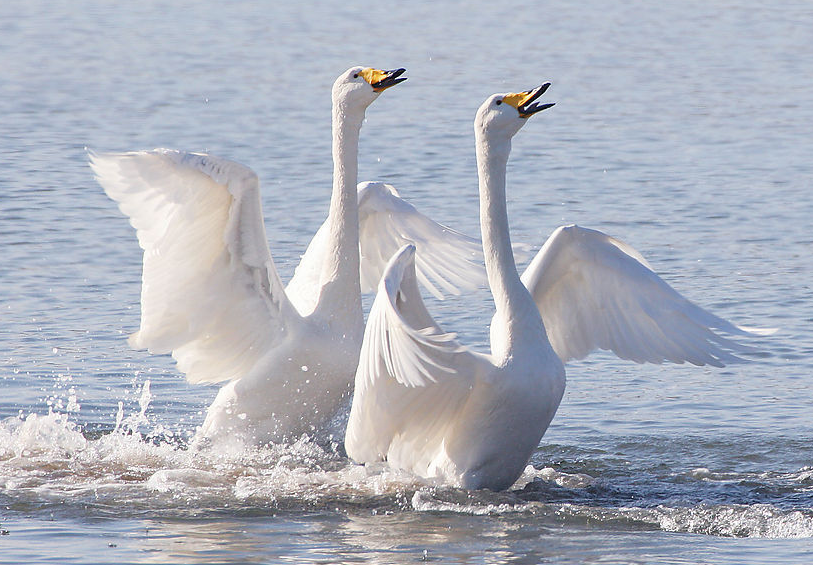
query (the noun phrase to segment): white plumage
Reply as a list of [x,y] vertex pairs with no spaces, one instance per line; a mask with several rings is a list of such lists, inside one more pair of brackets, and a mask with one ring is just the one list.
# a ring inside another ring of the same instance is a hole
[[626,243],[598,231],[572,225],[558,228],[548,239],[521,276],[521,280],[534,298],[546,327],[551,344],[563,362],[583,358],[596,349],[610,350],[621,358],[641,363],[660,363],[664,361],[721,367],[736,358],[730,351],[748,351],[748,347],[731,341],[717,334],[713,329],[735,335],[767,335],[774,331],[737,326],[701,308],[685,298],[659,277],[640,254]]
[[263,223],[257,174],[245,166],[212,156],[163,149],[119,154],[91,155],[91,165],[100,184],[130,220],[144,249],[140,329],[131,338],[131,345],[158,353],[171,353],[191,383],[228,381],[209,408],[198,438],[225,438],[229,443],[278,441],[312,431],[331,417],[349,391],[357,364],[363,329],[360,290],[361,271],[367,280],[378,280],[388,257],[407,241],[416,243],[425,261],[422,275],[430,289],[458,292],[461,287],[475,285],[482,278],[477,241],[436,224],[399,199],[392,188],[379,182],[356,186],[358,139],[366,108],[386,88],[406,79],[398,78],[403,70],[385,72],[355,66],[339,76],[333,87],[333,134],[334,184],[329,215],[308,248],[288,287],[283,287],[270,252]]
[[553,105],[537,103],[547,84],[529,92],[491,96],[479,109],[475,123],[480,194],[480,213],[486,269],[496,308],[490,327],[491,354],[472,352],[439,327],[424,306],[417,284],[414,247],[406,244],[388,263],[367,323],[345,441],[347,454],[359,463],[386,461],[392,466],[468,488],[507,489],[518,478],[557,410],[565,388],[564,363],[602,347],[637,362],[685,362],[721,366],[740,346],[716,334],[713,329],[736,334],[768,332],[737,327],[689,302],[655,274],[640,254],[624,243],[599,232],[574,226],[558,228],[519,279],[511,249],[505,200],[505,171],[513,137],[530,115]]

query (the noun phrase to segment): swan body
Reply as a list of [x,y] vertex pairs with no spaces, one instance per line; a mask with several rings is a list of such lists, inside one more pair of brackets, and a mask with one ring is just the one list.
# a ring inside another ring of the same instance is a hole
[[[360,272],[381,273],[386,263],[360,259],[360,247],[375,256],[389,255],[413,236],[429,265],[450,253],[463,258],[456,263],[457,272],[449,271],[442,263],[425,276],[448,291],[477,271],[476,241],[439,226],[399,199],[382,182],[357,189],[357,156],[359,135],[366,109],[383,90],[406,79],[398,77],[404,69],[388,72],[355,66],[338,77],[332,88],[334,181],[329,213],[288,286],[283,287],[269,249],[262,217],[258,177],[249,167],[212,156],[164,149],[117,154],[91,155],[91,166],[104,190],[130,219],[144,250],[140,328],[130,339],[131,345],[158,353],[171,353],[191,383],[227,382],[216,395],[196,439],[251,444],[281,441],[311,432],[329,420],[349,392],[363,336]],[[388,207],[408,210],[408,215],[392,214]],[[361,243],[360,230],[371,231]],[[379,238],[376,229],[385,230]]]
[[490,354],[475,353],[458,342],[455,335],[442,330],[425,308],[417,284],[414,246],[404,245],[387,265],[368,319],[355,382],[355,389],[345,440],[346,453],[360,464],[386,460],[390,466],[466,488],[507,489],[516,481],[553,418],[565,390],[564,363],[600,347],[636,361],[722,365],[739,345],[717,335],[712,328],[740,335],[754,330],[737,327],[689,302],[658,277],[635,249],[598,231],[572,226],[556,229],[520,278],[511,251],[505,196],[505,171],[513,137],[532,114],[551,106],[537,102],[548,85],[524,93],[492,95],[477,111],[475,129],[480,195],[480,214],[486,270],[496,309],[490,328]]

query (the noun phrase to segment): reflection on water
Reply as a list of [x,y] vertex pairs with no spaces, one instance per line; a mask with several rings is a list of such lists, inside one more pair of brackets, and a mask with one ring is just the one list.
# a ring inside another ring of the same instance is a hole
[[[23,563],[38,559],[84,564],[110,562],[183,564],[292,562],[297,563],[408,563],[427,562],[536,564],[541,562],[574,563],[598,562],[605,563],[655,562],[662,563],[742,562],[743,556],[756,554],[764,542],[753,539],[731,539],[717,542],[714,538],[662,533],[655,531],[634,531],[588,523],[564,525],[527,516],[457,516],[451,528],[449,516],[443,513],[392,515],[323,513],[195,520],[164,519],[80,521],[72,519],[27,522],[3,522],[16,539],[14,547],[2,556],[7,562]],[[809,541],[783,541],[783,554],[789,563],[803,563],[809,555]]]

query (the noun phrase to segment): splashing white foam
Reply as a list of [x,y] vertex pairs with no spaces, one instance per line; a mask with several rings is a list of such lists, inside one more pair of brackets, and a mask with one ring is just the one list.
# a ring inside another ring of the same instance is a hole
[[155,441],[160,435],[160,427],[149,429],[147,410],[151,398],[148,383],[142,389],[138,412],[127,415],[120,403],[114,430],[95,439],[85,438],[80,427],[69,419],[69,415],[50,412],[45,415],[32,414],[0,421],[0,492],[21,503],[68,501],[72,504],[102,506],[119,512],[125,507],[137,512],[153,510],[170,513],[194,506],[213,509],[244,505],[277,506],[287,508],[312,508],[365,500],[397,509],[409,506],[406,493],[420,486],[413,477],[386,469],[367,468],[353,464],[335,452],[335,446],[322,447],[305,435],[291,444],[231,450],[219,445],[187,449],[171,443]]
[[650,511],[653,518],[657,520],[659,527],[665,531],[682,532],[731,537],[790,538],[802,538],[813,537],[813,517],[804,514],[800,511],[783,511],[771,505],[763,504],[749,505],[702,506],[687,508],[671,508],[659,507]]
[[76,425],[68,420],[68,415],[50,411],[46,416],[30,414],[24,418],[20,417],[14,417],[3,420],[0,424],[0,460],[11,458],[17,459],[48,456],[56,457],[82,451],[86,446],[87,442],[78,430]]
[[522,488],[529,483],[537,479],[553,483],[561,487],[571,489],[583,489],[588,487],[596,482],[595,478],[589,475],[580,473],[567,473],[561,472],[549,467],[538,469],[529,464],[524,470],[523,473],[515,483],[512,488],[517,489]]
[[[584,522],[618,524],[635,529],[655,529],[711,535],[777,538],[813,537],[813,517],[809,512],[781,509],[768,504],[742,505],[699,505],[691,507],[616,507],[523,501],[519,492],[498,493],[452,489],[389,468],[385,465],[357,466],[336,453],[335,446],[324,447],[304,436],[290,445],[273,445],[258,449],[184,448],[172,443],[155,441],[161,428],[150,428],[148,410],[151,397],[148,382],[141,390],[138,410],[128,416],[121,407],[114,430],[97,438],[85,436],[69,415],[51,411],[44,415],[32,414],[0,420],[0,494],[16,504],[65,508],[73,504],[119,516],[123,511],[160,514],[220,512],[225,508],[280,509],[344,508],[349,510],[443,512],[476,515],[528,514],[558,523]],[[547,481],[565,489],[586,489],[601,480],[584,474],[569,474],[551,468],[535,469],[529,465],[514,488],[519,489],[533,480]],[[813,470],[807,468],[787,476],[788,481],[807,489]],[[699,478],[709,477],[708,471],[697,469],[693,474]]]

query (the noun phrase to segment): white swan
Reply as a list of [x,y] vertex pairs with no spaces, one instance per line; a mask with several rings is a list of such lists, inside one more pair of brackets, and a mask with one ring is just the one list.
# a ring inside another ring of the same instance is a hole
[[230,381],[218,392],[196,437],[215,440],[224,436],[229,443],[257,444],[300,436],[327,421],[350,390],[362,340],[363,318],[360,297],[360,215],[362,223],[365,279],[380,276],[388,257],[407,241],[415,240],[427,265],[425,280],[436,294],[439,287],[449,290],[477,279],[476,241],[430,221],[397,197],[393,188],[377,182],[356,187],[358,142],[365,111],[384,89],[404,81],[403,69],[388,72],[354,66],[336,79],[332,91],[334,180],[328,218],[313,239],[288,287],[284,289],[269,250],[261,212],[258,176],[245,166],[208,155],[161,150],[91,156],[91,165],[99,183],[130,219],[144,252],[140,329],[130,339],[131,345],[158,353],[171,353],[191,383]]
[[537,103],[547,84],[528,92],[490,96],[476,114],[475,125],[480,193],[480,215],[487,275],[497,309],[490,326],[491,354],[472,352],[439,327],[426,310],[416,283],[413,246],[405,245],[388,263],[367,322],[345,441],[346,453],[360,464],[386,460],[390,466],[467,488],[506,489],[517,479],[554,416],[565,389],[564,362],[599,348],[610,349],[625,358],[652,362],[669,361],[717,365],[733,356],[724,349],[737,346],[712,332],[711,327],[734,333],[746,332],[687,301],[649,269],[641,256],[627,245],[596,231],[573,226],[556,229],[520,279],[511,250],[506,209],[505,176],[512,138],[531,115],[553,105]]

